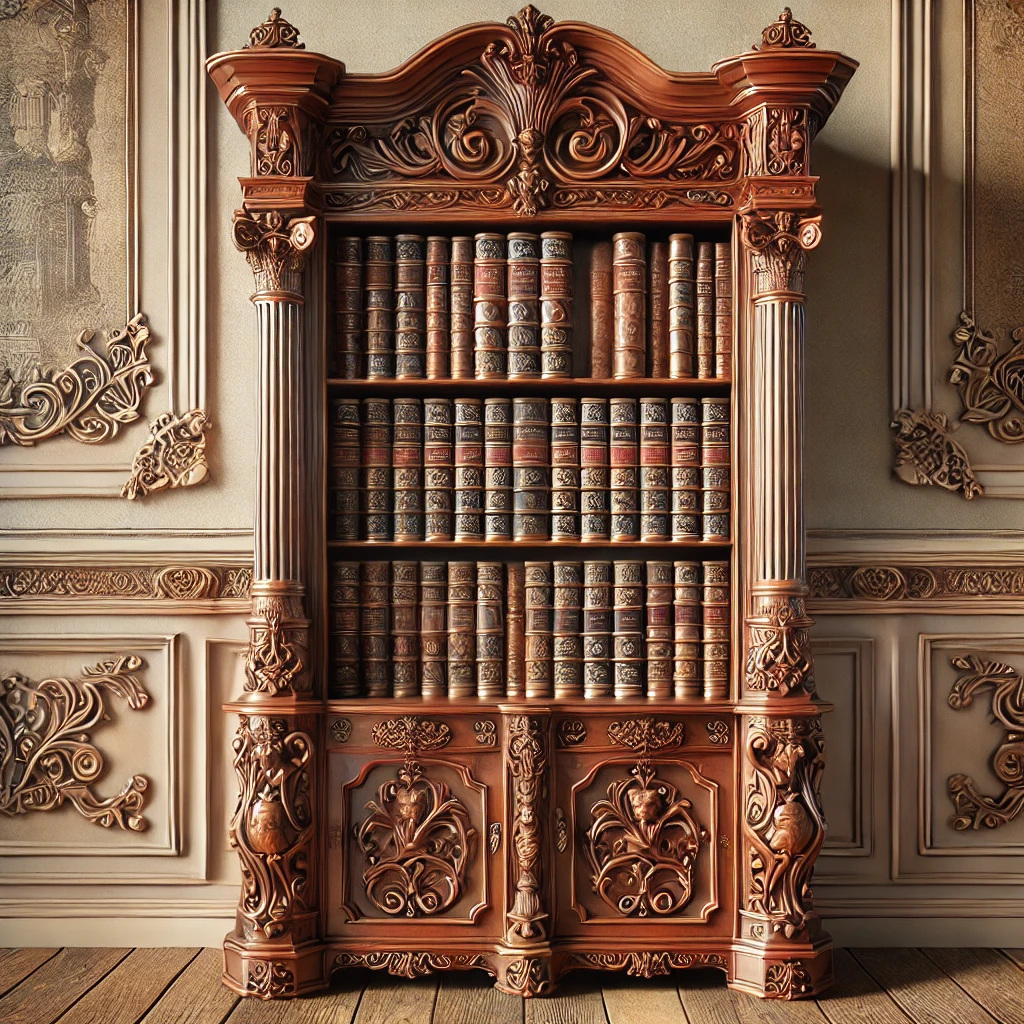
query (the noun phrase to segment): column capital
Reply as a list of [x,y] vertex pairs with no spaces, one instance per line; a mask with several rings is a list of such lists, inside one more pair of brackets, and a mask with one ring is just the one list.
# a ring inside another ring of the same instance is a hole
[[305,252],[311,248],[316,238],[315,216],[293,217],[287,218],[278,210],[262,212],[239,209],[234,212],[232,234],[235,247],[244,252],[255,277],[259,297],[273,298],[275,293],[292,301],[301,300],[301,290],[299,278],[304,267]]
[[782,294],[789,298],[802,298],[804,287],[804,274],[807,251],[816,247],[821,239],[820,215],[808,215],[789,210],[751,210],[741,213],[741,242],[753,257],[754,283],[754,298],[760,299]]

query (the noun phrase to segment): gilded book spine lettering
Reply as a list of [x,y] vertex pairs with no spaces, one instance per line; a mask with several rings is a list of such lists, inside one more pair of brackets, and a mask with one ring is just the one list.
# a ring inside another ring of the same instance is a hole
[[482,404],[478,399],[460,399],[454,400],[455,414],[455,483],[454,496],[455,508],[454,539],[474,541],[483,539],[483,494],[484,472]]
[[359,696],[360,588],[359,562],[338,562],[331,565],[329,578],[330,596],[330,670],[329,697],[337,699]]
[[370,379],[385,379],[394,377],[394,310],[395,302],[393,245],[391,238],[383,236],[372,236],[366,239],[366,258],[364,270],[365,300],[364,304],[365,328],[366,376]]
[[666,561],[647,561],[646,568],[646,689],[648,698],[667,699],[673,696],[674,638],[673,608],[674,586],[673,563]]
[[727,379],[731,378],[732,336],[733,329],[732,312],[732,270],[731,247],[730,243],[715,243],[715,282],[714,361],[714,374],[716,378]]
[[669,280],[668,247],[666,243],[655,240],[650,247],[649,279],[649,375],[654,378],[669,378],[669,360],[668,285]]
[[420,567],[420,615],[419,626],[421,691],[423,696],[429,698],[443,698],[447,696],[447,615],[448,567],[446,562],[421,562]]
[[525,562],[525,674],[526,696],[536,698],[550,698],[553,694],[552,631],[553,592],[552,566],[550,562]]
[[580,540],[580,451],[578,413],[576,400],[572,398],[551,398],[551,443],[550,451],[551,473],[551,540]]
[[506,654],[504,619],[505,581],[503,563],[479,562],[477,566],[476,639],[476,664],[477,696],[481,698],[496,698],[505,696],[504,673]]
[[671,432],[671,475],[672,495],[671,534],[673,540],[695,540],[701,538],[701,521],[700,502],[701,492],[700,407],[697,398],[673,398],[671,402],[672,415]]
[[423,406],[418,398],[395,398],[393,404],[393,445],[392,449],[394,520],[393,539],[397,541],[412,541],[422,539],[424,522],[423,503]]
[[512,509],[513,505],[512,468],[512,401],[506,398],[489,398],[484,400],[484,434],[485,480],[484,503],[485,539],[507,540],[512,538]]
[[369,398],[362,402],[361,449],[363,484],[362,497],[363,501],[364,537],[367,541],[386,541],[391,539],[392,458],[391,451],[392,441],[391,404],[387,399]]
[[702,595],[703,671],[704,697],[708,699],[724,699],[728,698],[729,676],[730,608],[729,593],[729,562],[716,562],[703,563],[703,590]]
[[513,379],[528,379],[541,377],[540,278],[540,239],[538,235],[520,232],[508,234],[507,246],[508,270],[508,378]]
[[672,234],[669,241],[669,296],[668,300],[670,377],[675,378],[690,378],[694,376],[695,333],[695,306],[694,239],[690,234]]
[[610,537],[612,541],[634,541],[639,538],[638,459],[639,454],[637,412],[637,403],[635,399],[625,398],[612,398],[609,403],[610,421],[610,484],[609,488],[610,508]]
[[474,281],[474,334],[475,378],[480,379],[501,379],[507,376],[507,302],[506,279],[506,243],[503,234],[482,233],[475,236]]
[[453,698],[466,698],[476,695],[476,617],[477,575],[475,562],[448,562],[447,667],[448,697]]
[[614,378],[636,378],[646,376],[645,350],[646,346],[646,278],[645,239],[641,233],[623,232],[613,236],[613,286],[614,322],[613,374]]
[[393,696],[397,698],[418,696],[420,692],[419,669],[420,656],[419,643],[419,620],[417,603],[418,577],[418,563],[413,561],[396,561],[391,563],[392,581],[391,591]]
[[702,537],[708,541],[728,541],[730,536],[730,492],[729,487],[730,441],[729,399],[705,398],[702,402],[701,450],[703,478],[702,483]]
[[474,309],[473,302],[474,246],[472,237],[458,236],[451,240],[450,291],[449,315],[450,319],[450,372],[452,379],[470,379],[474,377]]
[[565,232],[549,231],[541,235],[541,375],[545,378],[569,378],[573,372],[572,352],[574,323],[573,298],[572,236]]
[[450,300],[450,247],[447,237],[430,236],[427,240],[426,251],[426,378],[431,379],[444,379],[450,377],[450,332],[449,316]]
[[338,239],[336,251],[334,304],[335,312],[335,342],[329,363],[329,375],[347,379],[357,379],[360,372],[360,354],[363,325],[362,243],[360,238],[346,236]]
[[329,474],[329,523],[331,533],[335,540],[354,541],[359,539],[359,479],[360,455],[359,399],[332,399],[331,406],[330,455]]
[[612,245],[610,241],[595,242],[591,253],[590,280],[591,378],[606,379],[612,377],[612,355],[615,333],[614,320],[612,257]]
[[425,243],[422,236],[407,234],[396,235],[396,289],[395,376],[399,379],[424,378],[426,366],[426,334]]

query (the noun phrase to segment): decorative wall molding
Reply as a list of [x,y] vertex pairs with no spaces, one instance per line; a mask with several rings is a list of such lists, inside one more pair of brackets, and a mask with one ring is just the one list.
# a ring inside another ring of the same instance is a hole
[[896,430],[895,440],[897,453],[894,471],[897,478],[913,485],[933,485],[955,492],[960,491],[968,501],[985,493],[971,466],[967,452],[961,444],[950,436],[947,415],[923,409],[900,409],[894,415],[891,427]]
[[193,409],[179,417],[169,412],[163,414],[150,424],[150,438],[137,452],[133,461],[131,475],[121,491],[121,496],[130,500],[145,496],[154,491],[197,485],[205,481],[208,475],[205,429],[211,424],[202,409]]
[[962,603],[966,599],[1024,599],[1024,564],[996,566],[863,564],[859,565],[815,565],[808,570],[809,597],[819,612],[824,608],[824,602],[836,602],[836,611],[847,611],[844,602],[866,602],[885,606],[878,610],[884,614],[894,610],[890,605],[909,604],[914,611],[928,610],[924,606],[941,607],[942,602]]

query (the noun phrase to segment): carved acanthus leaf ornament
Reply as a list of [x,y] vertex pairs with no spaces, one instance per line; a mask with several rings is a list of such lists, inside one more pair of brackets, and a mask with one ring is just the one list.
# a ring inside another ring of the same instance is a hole
[[248,959],[246,963],[246,992],[263,999],[286,998],[295,994],[295,980],[294,973],[284,961],[269,961]]
[[103,755],[91,741],[89,731],[107,719],[103,690],[124,699],[134,711],[146,706],[150,697],[134,674],[145,665],[136,655],[120,655],[91,667],[86,665],[80,678],[57,677],[34,681],[16,672],[0,681],[0,780],[0,812],[12,816],[33,811],[49,811],[68,802],[86,819],[107,828],[115,825],[124,830],[143,831],[148,827],[142,812],[148,781],[143,775],[132,776],[119,794],[103,800],[91,788],[104,771]]
[[789,211],[764,211],[754,210],[741,215],[741,236],[744,246],[752,252],[756,295],[774,292],[803,292],[806,252],[816,247],[821,239],[820,216],[805,216]]
[[131,500],[158,490],[193,486],[204,482],[208,475],[205,428],[210,425],[206,414],[200,409],[193,409],[179,416],[169,411],[150,424],[150,438],[135,455],[130,477],[122,489],[121,496]]
[[137,420],[143,395],[154,379],[145,347],[150,338],[144,315],[138,314],[122,329],[111,334],[106,342],[106,355],[101,355],[90,346],[96,332],[83,330],[75,341],[82,354],[64,370],[44,370],[28,381],[18,382],[8,372],[6,380],[0,380],[0,444],[27,446],[64,432],[77,441],[92,444],[108,441],[116,436],[122,426]]
[[627,719],[610,723],[606,732],[612,745],[620,745],[639,753],[644,758],[659,751],[677,748],[683,744],[685,737],[685,723],[654,719],[651,715],[635,719]]
[[785,696],[793,693],[814,694],[813,665],[810,649],[810,628],[813,621],[806,615],[804,597],[784,594],[759,595],[754,613],[747,621],[747,654],[745,666],[745,685],[748,690]]
[[950,664],[966,673],[953,684],[948,700],[950,707],[957,710],[970,706],[975,692],[992,689],[991,711],[1006,729],[1006,739],[992,755],[992,772],[1006,787],[999,797],[990,797],[980,793],[971,777],[958,773],[948,779],[949,792],[955,811],[952,821],[954,828],[961,831],[998,828],[1010,822],[1024,810],[1024,678],[1010,665],[984,660],[975,655],[953,656]]
[[897,450],[895,473],[898,478],[911,485],[933,485],[952,491],[961,491],[967,500],[983,495],[984,491],[971,468],[968,455],[962,445],[950,436],[948,419],[944,414],[923,410],[902,409],[896,412],[891,425],[896,431],[895,439]]
[[237,248],[245,254],[256,279],[257,287],[263,290],[295,290],[298,284],[297,277],[303,269],[304,254],[315,242],[314,216],[286,218],[278,211],[256,212],[236,210],[233,221],[233,239]]

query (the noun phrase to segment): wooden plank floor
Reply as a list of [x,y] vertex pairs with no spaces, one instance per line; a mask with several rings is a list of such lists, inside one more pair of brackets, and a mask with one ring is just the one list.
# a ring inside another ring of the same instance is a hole
[[439,975],[410,982],[371,972],[353,971],[337,975],[331,993],[295,1001],[269,1002],[239,999],[220,985],[220,949],[25,949],[0,949],[0,1023],[5,1024],[761,1024],[1024,1024],[1024,949],[858,949],[837,951],[837,985],[819,1000],[794,1003],[764,1002],[728,991],[719,972],[693,971],[645,982],[615,974],[580,973],[568,976],[554,997],[526,1001],[499,993],[483,973]]

